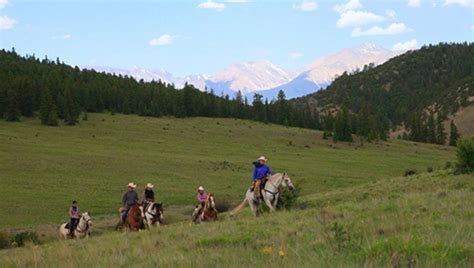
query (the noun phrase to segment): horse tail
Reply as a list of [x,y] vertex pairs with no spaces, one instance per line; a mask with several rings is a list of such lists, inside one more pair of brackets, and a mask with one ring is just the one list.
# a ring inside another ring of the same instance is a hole
[[248,203],[246,198],[244,198],[244,200],[234,209],[230,212],[231,217],[232,216],[241,211]]

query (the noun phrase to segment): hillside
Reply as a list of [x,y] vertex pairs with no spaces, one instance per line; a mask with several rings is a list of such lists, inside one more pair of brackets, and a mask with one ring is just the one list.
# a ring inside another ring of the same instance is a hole
[[[427,123],[430,113],[438,120],[446,120],[462,107],[472,106],[473,102],[469,97],[474,96],[474,43],[465,43],[463,44],[444,44],[425,46],[418,50],[409,52],[396,57],[377,67],[368,66],[358,72],[350,74],[345,73],[337,79],[326,89],[299,99],[294,100],[294,104],[299,106],[308,104],[313,107],[317,107],[323,114],[333,113],[345,107],[360,121],[367,117],[369,121],[374,121],[372,128],[377,128],[377,122],[382,122],[380,127],[394,130],[400,127],[405,127],[409,133],[424,127],[418,125]],[[473,131],[463,125],[461,127],[464,136],[474,135]],[[464,125],[472,121],[460,120]]]
[[193,205],[195,188],[199,185],[204,185],[220,199],[230,203],[239,202],[250,182],[252,160],[262,154],[268,157],[274,172],[288,172],[295,182],[303,184],[302,194],[323,193],[330,190],[369,183],[384,178],[402,175],[408,167],[422,172],[429,166],[436,168],[443,167],[446,161],[454,161],[454,148],[397,141],[368,144],[363,146],[343,143],[337,144],[322,139],[322,132],[233,119],[213,119],[199,118],[185,119],[140,117],[131,115],[90,114],[87,121],[82,121],[76,126],[45,127],[33,119],[26,119],[18,123],[0,122],[0,177],[2,201],[0,205],[0,215],[4,216],[0,222],[0,228],[33,226],[64,221],[69,204],[74,198],[79,201],[83,210],[91,211],[92,215],[115,215],[126,184],[130,181],[137,183],[141,189],[146,182],[151,181],[156,185],[158,198],[167,207],[171,205]]
[[453,176],[444,170],[431,174],[381,179],[375,182],[312,194],[305,198],[305,209],[279,212],[256,219],[244,214],[233,218],[223,217],[216,223],[198,226],[186,223],[163,226],[156,230],[130,234],[111,233],[86,240],[50,243],[43,246],[28,246],[24,248],[0,251],[0,266],[31,266],[48,267],[62,266],[66,263],[71,266],[187,266],[199,267],[220,266],[243,266],[340,267],[355,266],[378,267],[470,267],[474,261],[473,227],[474,204],[472,176]]

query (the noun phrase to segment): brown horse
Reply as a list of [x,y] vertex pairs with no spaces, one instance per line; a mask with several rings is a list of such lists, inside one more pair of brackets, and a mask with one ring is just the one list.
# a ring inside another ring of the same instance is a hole
[[142,212],[138,204],[130,208],[127,214],[126,224],[128,225],[130,231],[139,231],[139,230],[143,225],[143,221]]
[[215,221],[218,219],[216,206],[214,194],[210,193],[207,199],[202,213],[200,219],[201,217],[201,222],[208,222]]

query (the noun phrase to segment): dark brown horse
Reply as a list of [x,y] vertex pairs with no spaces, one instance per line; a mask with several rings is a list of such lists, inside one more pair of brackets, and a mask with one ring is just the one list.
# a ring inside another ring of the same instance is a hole
[[210,193],[206,201],[203,211],[201,215],[201,222],[206,222],[215,221],[218,219],[216,206],[214,194]]

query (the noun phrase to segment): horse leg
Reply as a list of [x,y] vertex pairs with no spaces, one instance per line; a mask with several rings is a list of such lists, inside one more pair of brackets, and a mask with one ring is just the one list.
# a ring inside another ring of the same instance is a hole
[[258,216],[258,212],[257,208],[258,209],[256,204],[254,202],[253,198],[249,198],[248,200],[249,206],[251,210],[251,211],[254,215],[256,217]]
[[274,212],[275,211],[275,207],[272,203],[273,200],[270,200],[266,194],[264,199],[267,206],[269,207],[270,211],[270,212]]

